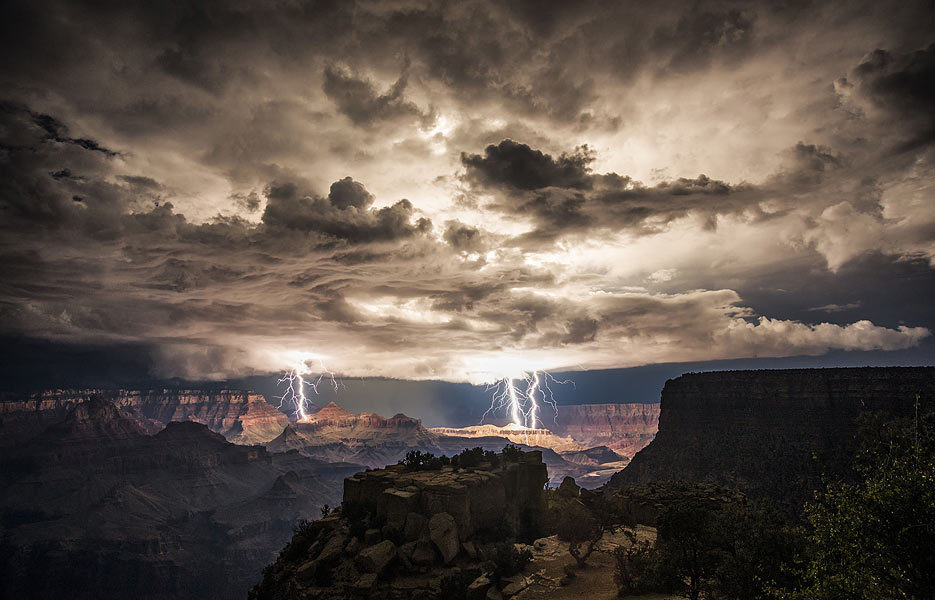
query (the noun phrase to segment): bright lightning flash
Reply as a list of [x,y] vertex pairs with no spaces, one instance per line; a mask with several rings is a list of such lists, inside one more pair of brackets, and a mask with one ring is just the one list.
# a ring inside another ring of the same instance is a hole
[[[302,421],[307,419],[308,415],[307,409],[310,402],[307,397],[307,393],[319,394],[319,385],[327,378],[337,393],[338,383],[334,373],[327,369],[322,358],[304,358],[298,360],[293,368],[286,372],[279,381],[280,385],[287,384],[287,388],[280,398],[279,409],[285,404],[295,407],[295,416],[297,420]],[[320,369],[317,374],[307,379],[306,376],[312,373],[308,363],[317,359]]]
[[558,407],[550,384],[570,384],[574,386],[574,382],[567,380],[558,380],[546,371],[523,372],[520,377],[504,376],[495,383],[488,386],[487,391],[493,393],[490,408],[483,414],[482,421],[489,413],[504,410],[509,413],[512,424],[517,428],[536,429],[540,423],[539,418],[540,402],[548,403],[553,409],[557,423]]

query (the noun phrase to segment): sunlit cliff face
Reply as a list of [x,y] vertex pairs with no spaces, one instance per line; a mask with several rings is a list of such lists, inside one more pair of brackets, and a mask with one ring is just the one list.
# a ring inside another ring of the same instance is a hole
[[276,6],[254,3],[162,7],[130,2],[118,8],[50,0],[6,9],[19,30],[6,36],[0,156],[0,335],[64,344],[136,344],[145,347],[154,375],[214,378],[297,369],[296,356],[320,356],[328,368],[307,362],[309,378],[321,373],[497,383],[548,371],[631,366],[648,363],[916,348],[929,337],[935,241],[932,92],[935,64],[930,3],[777,6],[773,3],[666,3],[643,7],[595,3],[349,3]]

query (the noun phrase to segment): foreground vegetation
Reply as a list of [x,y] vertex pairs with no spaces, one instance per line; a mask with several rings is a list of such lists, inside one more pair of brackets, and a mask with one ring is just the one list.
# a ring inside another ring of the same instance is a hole
[[[669,501],[656,520],[657,536],[654,543],[636,541],[615,550],[615,581],[621,596],[655,592],[674,594],[691,599],[870,600],[935,598],[935,412],[908,419],[886,422],[866,418],[861,429],[862,446],[851,478],[827,482],[797,514],[781,513],[767,503],[738,500],[736,496],[715,499],[686,493],[681,500]],[[581,496],[553,492],[550,502],[554,533],[566,541],[578,568],[584,567],[594,544],[605,531],[632,526],[612,498],[583,492]]]

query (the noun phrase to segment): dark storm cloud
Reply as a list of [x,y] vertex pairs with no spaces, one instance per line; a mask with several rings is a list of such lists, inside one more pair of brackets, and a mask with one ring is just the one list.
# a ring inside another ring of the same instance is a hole
[[648,233],[663,225],[692,211],[711,215],[742,211],[753,206],[762,196],[750,186],[735,186],[701,175],[696,178],[680,178],[649,186],[616,173],[592,174],[589,164],[594,158],[585,148],[555,158],[512,140],[503,140],[500,144],[487,146],[484,156],[461,153],[461,158],[467,182],[482,192],[489,191],[501,197],[487,206],[507,213],[531,218],[538,227],[526,238],[541,242],[568,233],[586,233],[591,230],[611,230],[634,229]]
[[935,43],[925,48],[903,54],[896,54],[884,49],[875,49],[846,77],[836,82],[837,89],[847,100],[852,94],[867,100],[876,108],[885,111],[896,121],[895,125],[906,132],[899,149],[904,151],[918,148],[935,142],[935,111],[931,110],[935,103]]
[[502,141],[497,145],[488,145],[483,156],[462,153],[461,162],[467,168],[468,176],[475,181],[485,185],[508,187],[520,190],[535,190],[548,187],[564,187],[578,189],[591,188],[588,165],[591,160],[585,147],[571,155],[563,154],[555,159],[549,155],[533,149],[526,145],[508,139]]
[[[347,373],[464,379],[517,366],[604,366],[680,359],[823,352],[831,348],[907,348],[925,337],[928,311],[912,298],[929,287],[935,232],[926,202],[931,189],[931,6],[923,2],[837,4],[741,2],[577,3],[266,2],[109,3],[44,1],[3,5],[0,82],[10,102],[0,108],[0,333],[17,338],[134,348],[154,374],[210,376],[284,366],[296,349],[328,355]],[[882,271],[910,276],[885,279],[901,298],[895,309],[871,289]]]
[[421,217],[412,225],[413,205],[407,200],[401,200],[391,206],[372,210],[373,196],[359,183],[348,177],[332,184],[327,198],[315,197],[301,190],[294,182],[271,183],[266,190],[267,204],[262,218],[264,225],[271,229],[284,229],[305,232],[318,232],[352,242],[366,242],[385,241],[408,237],[431,230],[431,221]]
[[422,112],[415,104],[405,99],[404,93],[407,85],[407,75],[405,71],[386,93],[379,93],[371,81],[357,77],[344,69],[329,64],[324,71],[323,91],[337,106],[341,113],[348,117],[357,126],[371,126],[383,121],[405,118],[416,119],[426,122],[431,121],[431,116]]

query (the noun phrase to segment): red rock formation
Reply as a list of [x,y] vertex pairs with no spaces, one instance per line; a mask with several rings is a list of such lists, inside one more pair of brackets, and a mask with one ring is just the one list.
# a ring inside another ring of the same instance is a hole
[[630,458],[651,442],[658,428],[659,412],[659,404],[594,404],[567,406],[560,406],[557,423],[549,424],[551,430],[560,435],[568,436],[589,447],[606,446],[623,457]]
[[288,423],[288,418],[258,394],[249,391],[229,390],[101,390],[87,389],[83,390],[46,390],[17,399],[4,399],[0,404],[0,445],[11,445],[34,437],[51,424],[61,422],[72,408],[94,397],[112,402],[126,416],[138,422],[145,432],[154,433],[162,429],[168,423],[178,421],[195,421],[224,436],[230,441],[243,444],[254,444],[268,441],[279,435]]

